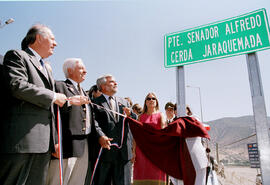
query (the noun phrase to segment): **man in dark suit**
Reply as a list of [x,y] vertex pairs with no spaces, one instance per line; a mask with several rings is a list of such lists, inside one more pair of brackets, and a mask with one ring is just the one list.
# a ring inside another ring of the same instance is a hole
[[54,124],[54,119],[53,104],[63,106],[66,101],[66,95],[54,92],[54,81],[52,75],[43,64],[42,59],[46,58],[53,54],[54,48],[57,44],[54,38],[52,31],[46,26],[38,24],[31,27],[26,36],[22,42],[22,50],[11,50],[6,53],[4,59],[4,73],[5,87],[10,91],[11,97],[6,107],[7,110],[5,119],[1,120],[0,129],[0,184],[6,185],[12,184],[41,185],[45,184],[51,153],[55,151],[56,143],[56,130]]
[[[56,81],[56,92],[62,93],[66,95],[69,101],[60,109],[61,121],[62,119],[63,155],[64,158],[63,163],[63,176],[63,183],[66,185],[84,185],[88,167],[89,161],[89,152],[88,152],[90,141],[88,141],[92,128],[90,127],[94,127],[95,123],[92,107],[89,103],[89,99],[87,95],[84,90],[80,86],[81,82],[85,81],[86,71],[85,66],[80,58],[69,58],[65,60],[63,65],[64,73],[67,79],[64,81]],[[52,160],[50,164],[47,182],[48,185],[58,185],[60,181],[59,178],[59,160]]]
[[[117,83],[112,75],[105,75],[97,79],[97,85],[99,89],[102,93],[102,95],[92,101],[99,106],[95,106],[95,113],[96,119],[99,125],[96,129],[98,141],[101,147],[103,148],[94,178],[95,185],[131,185],[131,164],[130,160],[132,157],[132,136],[128,125],[125,125],[124,130],[123,142],[121,142],[122,139],[123,117],[112,112],[107,110],[111,110],[122,114],[131,111],[126,107],[129,107],[128,102],[123,98],[113,96],[117,91]],[[118,148],[110,145],[114,143],[122,148]],[[131,117],[136,118],[135,114],[131,112]]]

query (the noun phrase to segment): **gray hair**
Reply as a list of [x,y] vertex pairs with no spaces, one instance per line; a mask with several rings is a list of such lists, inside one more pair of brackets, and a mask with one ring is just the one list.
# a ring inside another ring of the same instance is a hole
[[81,58],[67,58],[64,63],[63,66],[63,71],[65,75],[66,78],[69,78],[68,70],[69,68],[74,69],[77,63],[80,63],[84,65]]
[[22,50],[25,50],[29,45],[34,43],[36,39],[36,35],[39,34],[43,36],[44,37],[46,37],[48,33],[48,31],[51,32],[51,30],[48,26],[41,24],[36,24],[32,26],[29,30],[24,38],[21,43],[21,46]]
[[114,78],[111,74],[108,74],[104,75],[98,78],[96,82],[96,84],[99,90],[101,90],[101,85],[106,83],[107,82],[107,78],[109,77]]

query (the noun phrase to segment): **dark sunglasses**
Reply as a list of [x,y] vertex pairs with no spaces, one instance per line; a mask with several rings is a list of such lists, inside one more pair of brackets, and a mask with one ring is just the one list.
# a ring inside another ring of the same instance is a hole
[[152,97],[154,98],[148,98],[150,97],[147,98],[145,99],[150,101],[151,100],[156,100],[156,98]]

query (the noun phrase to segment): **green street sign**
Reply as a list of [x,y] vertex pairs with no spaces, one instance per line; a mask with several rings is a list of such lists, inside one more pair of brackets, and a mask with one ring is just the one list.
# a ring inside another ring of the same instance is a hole
[[211,60],[239,55],[253,52],[268,49],[270,48],[270,39],[269,26],[266,11],[265,9],[259,9],[259,10],[228,19],[209,24],[186,30],[178,32],[167,34],[164,37],[164,48],[165,52],[164,57],[165,63],[165,67],[173,67],[208,61]]

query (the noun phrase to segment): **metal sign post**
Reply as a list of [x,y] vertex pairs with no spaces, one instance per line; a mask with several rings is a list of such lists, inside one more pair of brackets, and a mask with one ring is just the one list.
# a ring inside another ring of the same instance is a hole
[[184,66],[178,66],[176,69],[176,84],[177,102],[177,117],[181,117],[186,116],[186,110],[185,93],[185,79]]
[[269,128],[267,120],[267,116],[263,91],[258,60],[257,54],[255,53],[251,53],[246,55],[247,63],[249,78],[251,92],[253,108],[255,124],[257,139],[258,146],[259,150],[260,165],[262,174],[262,180],[264,185],[270,184],[270,151],[269,132]]
[[247,61],[252,100],[255,123],[259,153],[260,165],[261,167],[263,184],[270,184],[270,142],[265,104],[257,55],[255,52],[267,49],[270,49],[270,33],[267,15],[265,9],[260,9],[246,14],[209,24],[186,30],[178,32],[167,34],[164,37],[164,67],[177,67],[176,73],[177,97],[177,116],[186,116],[185,88],[184,65],[202,62],[244,54],[247,54]]

